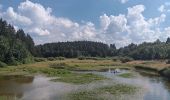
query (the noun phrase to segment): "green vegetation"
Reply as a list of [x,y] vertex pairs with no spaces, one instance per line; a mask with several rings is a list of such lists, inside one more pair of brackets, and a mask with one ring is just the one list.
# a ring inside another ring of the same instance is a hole
[[8,65],[0,61],[0,68],[6,67]]
[[166,64],[170,64],[170,59],[168,59],[166,63]]
[[55,57],[56,60],[65,60],[65,57]]
[[73,73],[71,74],[65,75],[61,77],[54,80],[52,81],[59,81],[68,83],[81,84],[91,83],[92,82],[101,80],[105,79],[107,79],[102,76],[97,75],[89,73],[86,74],[82,73]]
[[129,78],[136,77],[131,73],[122,73],[124,74],[120,74],[117,76],[125,78]]
[[33,61],[31,53],[35,52],[34,51],[34,43],[32,39],[29,35],[24,33],[24,31],[20,29],[16,31],[13,26],[12,27],[9,23],[8,25],[7,22],[0,19],[0,61],[9,65],[15,65],[29,63]]
[[[107,79],[102,76],[88,73],[79,73],[71,72],[70,70],[58,68],[56,66],[55,70],[54,68],[46,67],[21,67],[23,66],[19,67],[20,66],[16,67],[10,67],[2,69],[1,70],[0,75],[5,75],[3,74],[8,75],[9,74],[15,75],[22,74],[20,75],[24,74],[23,75],[29,74],[27,75],[32,74],[30,75],[37,74],[44,74],[50,77],[55,77],[57,78],[52,81],[59,81],[68,83],[79,84],[83,84],[90,83],[94,81],[102,80]],[[49,66],[51,66],[50,64]]]
[[128,62],[133,61],[133,58],[127,57],[121,57],[119,58],[122,63],[124,63]]
[[74,58],[83,56],[86,57],[105,57],[109,56],[114,55],[113,52],[115,49],[110,49],[110,47],[106,44],[100,42],[84,41],[75,41],[73,42],[63,42],[53,43],[49,43],[42,45],[40,45],[36,46],[37,55],[41,57],[61,57],[59,56],[70,58]]
[[99,88],[91,90],[82,91],[73,93],[69,95],[69,98],[72,100],[111,100],[109,99],[105,96],[103,95],[118,96],[120,97],[122,95],[127,94],[131,95],[129,94],[134,94],[137,90],[139,88],[130,85],[120,84],[116,84],[112,86],[106,86]]
[[55,61],[56,59],[53,57],[48,57],[47,60],[51,61]]
[[86,57],[80,56],[82,57],[78,57],[78,60],[106,60],[110,58],[106,58],[94,57]]
[[0,96],[0,100],[19,100],[17,97],[9,96]]
[[34,57],[34,61],[37,62],[44,62],[48,60],[46,58],[42,58]]
[[158,72],[158,69],[147,66],[141,65],[136,65],[135,67],[136,69],[148,71],[153,72]]
[[161,70],[160,69],[159,73],[164,76],[168,78],[169,80],[170,78],[170,68],[165,68]]
[[168,38],[166,43],[164,42],[159,41],[161,40],[156,40],[156,41],[152,43],[150,41],[149,43],[145,42],[141,44],[137,45],[132,43],[132,44],[129,45],[122,48],[118,49],[118,56],[126,56],[134,58],[136,60],[151,60],[155,59],[153,60],[162,59],[169,59],[170,57],[170,45],[169,38]]

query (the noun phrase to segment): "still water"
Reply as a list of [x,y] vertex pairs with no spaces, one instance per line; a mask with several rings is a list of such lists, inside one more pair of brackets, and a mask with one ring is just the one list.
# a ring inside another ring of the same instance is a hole
[[[105,84],[110,84],[110,80],[109,83],[107,83],[107,81],[82,85],[76,85],[59,82],[55,82],[49,81],[52,79],[46,77],[42,75],[32,76],[24,76],[16,75],[14,76],[1,76],[0,81],[0,96],[7,96],[17,98],[20,100],[64,100],[64,96],[65,97],[70,93],[76,91],[85,89],[89,88],[90,89],[94,88],[98,86],[102,86],[103,84],[107,85]],[[117,81],[117,82],[129,84],[142,87],[145,91],[138,95],[142,95],[139,100],[170,100],[170,81],[167,80],[163,78],[156,76],[152,76],[139,73],[131,71],[136,75],[136,77],[130,78],[122,78],[117,76],[117,74],[111,73],[108,71],[106,72],[90,72],[88,73],[93,73],[103,75],[113,80],[113,82]],[[124,74],[124,71],[120,72]]]
[[125,73],[129,72],[135,74],[136,77],[130,78],[123,78],[119,77],[114,74],[110,73],[106,72],[108,73],[105,72],[99,73],[109,78],[113,78],[112,79],[120,82],[123,83],[134,85],[138,86],[143,88],[144,90],[143,94],[137,94],[139,95],[143,95],[142,100],[170,100],[170,80],[168,80],[162,77],[156,76],[151,75],[143,73],[131,71],[127,71],[125,70],[120,73]]

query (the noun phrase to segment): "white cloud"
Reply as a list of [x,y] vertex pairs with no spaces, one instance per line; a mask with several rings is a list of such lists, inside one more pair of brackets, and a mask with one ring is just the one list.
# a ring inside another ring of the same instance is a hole
[[49,42],[65,41],[82,40],[88,40],[99,41],[107,43],[115,43],[118,47],[127,45],[128,44],[132,42],[139,43],[145,41],[153,41],[157,39],[158,38],[163,38],[162,35],[163,33],[165,37],[167,34],[168,36],[168,32],[170,32],[170,28],[164,29],[160,32],[159,25],[165,21],[166,15],[162,13],[159,17],[147,19],[144,17],[142,13],[143,13],[145,9],[144,5],[138,5],[131,7],[130,7],[126,10],[128,10],[127,14],[119,14],[118,16],[103,14],[105,15],[100,16],[100,28],[96,28],[96,25],[91,22],[78,23],[71,20],[67,18],[59,17],[52,15],[52,9],[48,7],[49,8],[46,8],[40,4],[31,2],[32,1],[27,0],[27,1],[20,3],[20,4],[16,10],[16,11],[11,7],[9,7],[6,11],[2,12],[0,12],[0,17],[1,17],[9,22],[15,26],[15,28],[23,28],[25,32],[30,33],[33,37],[36,44],[44,43]]
[[130,7],[129,6],[127,15],[123,15],[121,14],[117,16],[112,16],[114,15],[108,16],[105,14],[102,16],[100,16],[101,27],[103,27],[100,29],[104,30],[104,34],[109,42],[110,44],[112,40],[113,41],[119,46],[126,45],[132,42],[139,43],[143,42],[144,41],[149,41],[147,42],[153,41],[160,37],[161,36],[161,32],[157,31],[159,30],[159,25],[163,22],[165,21],[166,16],[165,14],[161,14],[160,16],[155,18],[151,18],[147,20],[143,15],[142,13],[144,12],[145,8],[143,5],[135,5],[137,6]]
[[14,24],[18,24],[18,23],[22,25],[30,25],[32,22],[29,18],[16,13],[16,11],[15,13],[12,7],[9,7],[6,12],[5,11],[2,15],[3,18],[7,20],[11,23]]
[[124,4],[125,3],[129,1],[130,0],[119,0],[120,2]]
[[158,9],[159,12],[164,13],[170,12],[170,2],[165,2],[165,3],[161,5]]
[[162,12],[161,13],[166,11],[165,6],[166,5],[161,5],[158,9],[158,11]]

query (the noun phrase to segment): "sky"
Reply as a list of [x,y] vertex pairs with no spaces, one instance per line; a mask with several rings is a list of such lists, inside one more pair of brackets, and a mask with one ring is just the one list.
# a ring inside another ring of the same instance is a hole
[[116,44],[117,47],[125,46],[133,42],[137,44],[141,43],[145,41],[148,42],[152,42],[158,39],[162,41],[166,41],[167,37],[170,37],[170,0],[0,0],[0,17],[2,18],[14,26],[16,30],[22,28],[24,31],[32,36],[36,44],[41,44],[62,41],[74,41],[83,40],[103,42],[109,44]]

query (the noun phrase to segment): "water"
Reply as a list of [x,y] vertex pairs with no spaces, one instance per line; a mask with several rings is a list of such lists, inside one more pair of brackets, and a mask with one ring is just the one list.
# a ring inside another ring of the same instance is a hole
[[22,100],[54,100],[62,98],[64,94],[70,93],[70,92],[75,90],[77,86],[69,84],[58,82],[53,82],[49,80],[51,79],[41,75],[39,75],[34,77],[30,76],[4,76],[4,77],[0,79],[0,95],[3,96],[9,96],[14,98],[18,98]]
[[[137,76],[133,78],[123,78],[119,77],[114,73],[110,73],[113,71],[107,72],[109,71],[105,72],[87,72],[89,73],[93,73],[103,75],[107,77],[112,79],[112,81],[104,81],[82,85],[76,85],[65,83],[59,82],[55,82],[49,81],[52,79],[46,77],[42,75],[34,76],[22,76],[18,75],[12,76],[1,76],[0,79],[0,96],[8,96],[16,98],[18,98],[21,100],[64,100],[65,97],[70,93],[81,90],[87,89],[91,89],[105,85],[114,84],[111,82],[116,82],[129,84],[142,87],[145,91],[140,94],[140,91],[138,95],[142,95],[140,97],[141,100],[170,100],[170,82],[167,80],[163,78],[156,76],[152,76],[139,73],[135,72],[130,72],[133,73]],[[122,72],[118,74],[125,73],[128,71],[120,71]],[[140,99],[135,99],[138,100]]]
[[[117,76],[117,74],[115,74],[107,72],[99,72],[101,73],[97,72],[99,74],[100,74],[117,81],[123,83],[134,85],[142,87],[145,91],[144,90],[144,94],[140,94],[143,95],[143,100],[170,100],[170,81],[164,78],[156,76],[151,76],[146,74],[134,72],[132,71],[130,72],[136,75],[136,77],[130,78],[122,78]],[[125,70],[121,73],[120,74],[128,72],[129,74],[129,71],[125,71]],[[138,95],[140,95],[139,93]]]

